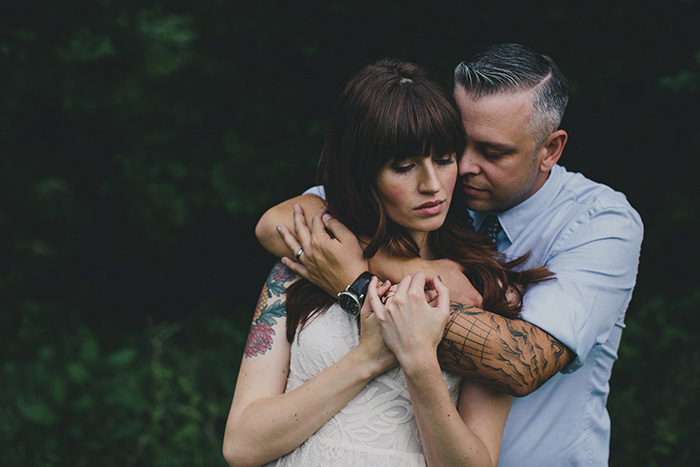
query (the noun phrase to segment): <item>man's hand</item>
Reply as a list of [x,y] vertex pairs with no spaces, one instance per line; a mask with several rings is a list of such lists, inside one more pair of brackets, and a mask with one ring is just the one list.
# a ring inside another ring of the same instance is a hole
[[278,230],[289,251],[288,256],[282,258],[283,263],[295,272],[321,288],[334,297],[363,272],[368,270],[368,265],[357,237],[339,221],[331,217],[324,208],[317,212],[312,219],[310,229],[307,224],[302,207],[295,203],[294,208],[294,234],[283,225],[278,226]]

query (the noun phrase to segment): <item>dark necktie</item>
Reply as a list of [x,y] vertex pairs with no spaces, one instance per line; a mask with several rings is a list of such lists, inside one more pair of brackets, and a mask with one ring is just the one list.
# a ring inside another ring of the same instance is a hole
[[502,229],[500,224],[496,215],[489,214],[484,221],[480,229],[481,233],[488,235],[495,246],[496,240],[498,235]]

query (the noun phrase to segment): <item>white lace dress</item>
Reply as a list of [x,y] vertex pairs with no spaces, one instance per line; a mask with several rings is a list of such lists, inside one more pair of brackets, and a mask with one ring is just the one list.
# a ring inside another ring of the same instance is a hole
[[[397,367],[374,379],[338,413],[326,423],[304,443],[292,452],[269,464],[269,466],[403,466],[425,466],[425,460],[414,415],[402,370]],[[286,392],[293,390],[339,360],[359,344],[359,336],[356,318],[350,317],[336,303],[325,313],[309,321],[302,331],[297,333],[291,348],[290,370],[287,383]],[[452,373],[442,372],[452,399],[456,403],[459,392],[461,377]]]

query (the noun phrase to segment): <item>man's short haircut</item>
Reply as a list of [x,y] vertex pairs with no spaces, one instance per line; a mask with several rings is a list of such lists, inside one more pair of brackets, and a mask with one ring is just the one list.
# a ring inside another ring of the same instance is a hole
[[455,87],[462,86],[474,98],[501,93],[533,90],[533,111],[529,125],[530,131],[538,145],[543,143],[548,136],[559,128],[568,102],[568,84],[566,78],[552,59],[520,44],[507,43],[493,46],[476,55],[468,62],[462,62],[456,67],[454,75]]

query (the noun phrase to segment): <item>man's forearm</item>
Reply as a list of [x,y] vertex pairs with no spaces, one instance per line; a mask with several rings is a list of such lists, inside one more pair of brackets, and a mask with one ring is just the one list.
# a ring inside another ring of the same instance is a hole
[[438,355],[442,367],[497,390],[519,397],[533,392],[557,372],[564,368],[573,358],[573,353],[556,339],[539,328],[523,320],[506,318],[474,307],[466,307],[453,301],[452,309],[455,313],[452,320],[447,325],[443,339],[438,349]]
[[309,224],[314,214],[326,204],[321,198],[314,195],[300,195],[270,208],[261,218],[256,226],[255,231],[256,236],[264,248],[277,257],[288,256],[292,254],[277,231],[277,225],[284,225],[293,232],[294,230],[293,206],[298,203],[303,207]]
[[428,277],[439,275],[442,281],[449,288],[451,300],[470,306],[481,307],[483,300],[479,293],[472,285],[464,274],[461,265],[449,259],[429,260],[418,258],[402,258],[392,257],[381,248],[376,255],[369,260],[369,270],[383,280],[390,280],[394,283],[398,283],[404,277],[421,271]]

